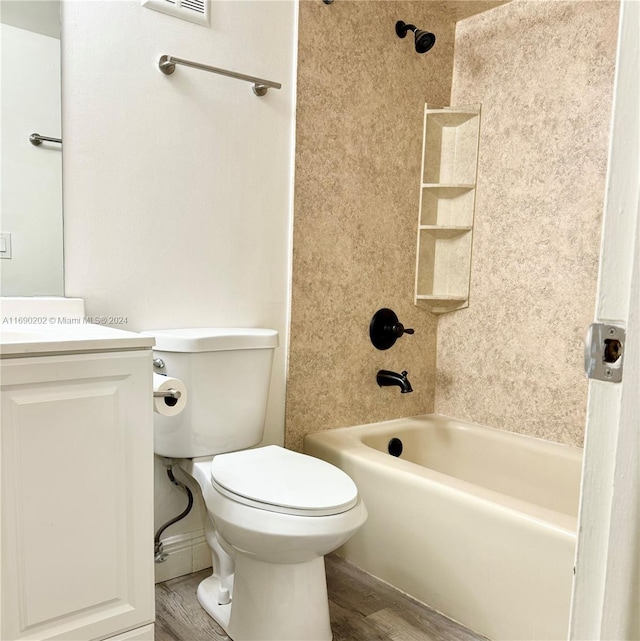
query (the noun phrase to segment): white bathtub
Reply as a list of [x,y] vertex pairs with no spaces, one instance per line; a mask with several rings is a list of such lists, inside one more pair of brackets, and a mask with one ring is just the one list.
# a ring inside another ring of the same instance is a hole
[[[367,425],[323,431],[306,436],[305,452],[333,463],[354,478],[370,515],[362,529],[341,549],[341,554],[358,566],[393,585],[422,602],[495,641],[533,640],[544,641],[567,639],[567,634],[575,547],[582,450],[433,414]],[[397,458],[388,453],[388,442],[395,437],[403,442],[403,453]]]

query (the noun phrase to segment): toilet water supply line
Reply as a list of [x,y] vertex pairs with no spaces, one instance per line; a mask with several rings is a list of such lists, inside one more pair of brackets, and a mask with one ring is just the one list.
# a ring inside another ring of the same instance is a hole
[[187,494],[188,500],[188,505],[184,511],[164,524],[156,531],[154,541],[154,562],[159,563],[165,561],[169,555],[164,553],[163,544],[160,539],[163,532],[170,526],[176,523],[186,517],[192,509],[194,501],[192,492],[185,484],[175,478],[173,471],[173,459],[165,459],[166,468],[168,477],[172,484],[173,484]]

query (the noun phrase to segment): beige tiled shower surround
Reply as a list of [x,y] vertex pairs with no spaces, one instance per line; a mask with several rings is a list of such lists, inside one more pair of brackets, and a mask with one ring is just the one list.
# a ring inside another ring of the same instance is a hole
[[[286,445],[299,450],[307,432],[436,411],[489,425],[575,444],[581,443],[587,389],[579,363],[582,335],[593,314],[616,38],[617,2],[517,0],[455,23],[455,14],[483,9],[479,2],[337,0],[329,6],[317,0],[300,1],[292,310],[286,434]],[[412,305],[424,102],[443,105],[482,102],[482,115],[477,201],[469,308],[437,317]],[[415,335],[402,337],[389,351],[377,351],[367,338],[370,318],[379,307],[391,307]],[[400,41],[393,28],[399,19],[436,33],[436,47],[422,56],[414,51],[411,35]],[[375,375],[379,368],[408,371],[414,393],[376,386]]]

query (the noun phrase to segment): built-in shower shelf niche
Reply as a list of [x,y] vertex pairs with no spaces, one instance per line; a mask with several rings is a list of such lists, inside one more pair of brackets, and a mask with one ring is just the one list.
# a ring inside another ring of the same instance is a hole
[[423,143],[415,289],[415,304],[426,308],[435,313],[445,313],[468,306],[471,262],[471,252],[476,186],[480,116],[480,105],[457,107],[437,107],[425,105],[424,116]]

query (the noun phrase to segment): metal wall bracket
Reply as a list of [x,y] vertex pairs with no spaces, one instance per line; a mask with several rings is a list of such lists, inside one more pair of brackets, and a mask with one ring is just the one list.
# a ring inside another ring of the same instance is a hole
[[594,323],[589,326],[585,340],[584,353],[584,360],[585,372],[588,378],[608,382],[618,383],[622,381],[623,373],[624,347],[626,335],[624,328],[609,324]]

